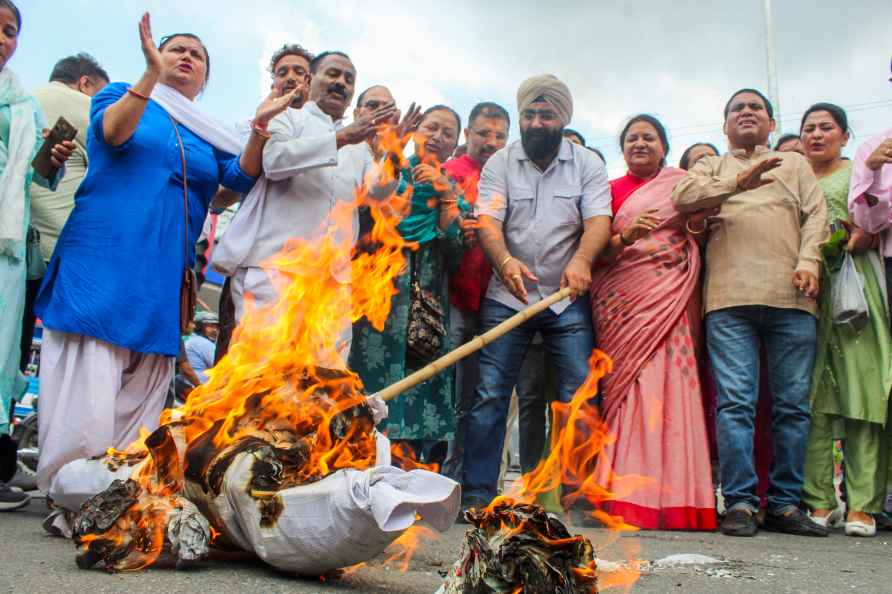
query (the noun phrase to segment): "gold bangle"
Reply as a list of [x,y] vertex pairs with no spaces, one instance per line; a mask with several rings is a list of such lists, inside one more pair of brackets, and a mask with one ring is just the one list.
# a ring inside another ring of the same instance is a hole
[[500,264],[499,263],[498,270],[501,277],[502,270],[507,263],[512,259],[513,259],[513,256],[509,254],[509,255],[505,257],[501,263]]
[[687,231],[692,234],[697,235],[704,233],[708,229],[708,224],[704,218],[703,222],[703,226],[699,230],[695,230],[691,228],[690,223],[690,218],[687,218],[685,227]]

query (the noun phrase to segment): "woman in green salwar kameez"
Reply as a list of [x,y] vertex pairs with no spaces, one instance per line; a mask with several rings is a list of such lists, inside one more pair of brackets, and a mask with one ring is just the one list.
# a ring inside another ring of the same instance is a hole
[[[458,195],[454,185],[441,170],[439,165],[449,158],[456,146],[461,125],[459,116],[447,106],[434,106],[424,113],[414,137],[415,153],[409,160],[409,167],[403,170],[398,194],[412,190],[411,210],[398,227],[405,240],[417,243],[419,249],[403,251],[407,262],[403,273],[394,281],[397,292],[393,299],[390,315],[382,332],[378,332],[365,320],[355,323],[349,366],[362,378],[367,393],[373,393],[401,379],[429,362],[415,360],[407,351],[407,329],[409,320],[410,288],[413,271],[422,287],[438,300],[446,317],[449,313],[447,272],[456,270],[464,248]],[[393,441],[407,441],[421,460],[432,461],[431,450],[436,444],[454,438],[455,418],[453,399],[453,374],[447,371],[421,384],[388,403],[389,415],[380,428]],[[448,342],[444,337],[438,357],[447,352]],[[444,327],[449,328],[448,318],[444,317]]]
[[[803,501],[812,511],[812,519],[827,526],[837,506],[833,480],[833,441],[842,438],[847,500],[846,533],[855,536],[873,536],[877,525],[873,515],[882,512],[886,490],[890,428],[888,423],[889,395],[892,384],[892,339],[886,302],[884,268],[877,251],[875,238],[851,223],[847,205],[852,163],[841,159],[841,150],[849,138],[845,112],[837,106],[818,103],[807,111],[802,119],[801,136],[805,151],[827,200],[830,223],[839,222],[848,232],[837,229],[822,250],[824,277],[818,335],[818,350],[812,385],[812,424],[807,453]],[[862,281],[870,318],[864,327],[834,324],[830,299],[832,283],[839,282],[834,274],[841,267],[845,252],[850,252]]]

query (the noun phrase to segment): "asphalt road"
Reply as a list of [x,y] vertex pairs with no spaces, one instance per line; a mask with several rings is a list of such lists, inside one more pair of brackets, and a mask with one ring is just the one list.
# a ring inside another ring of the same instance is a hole
[[[602,561],[602,579],[609,579],[615,563],[630,558],[645,560],[645,571],[631,592],[703,594],[728,593],[842,593],[892,594],[892,531],[871,539],[854,539],[837,532],[828,538],[804,538],[762,532],[754,538],[732,538],[710,533],[644,532],[620,537],[602,530],[578,529],[592,539]],[[46,509],[41,499],[35,501],[23,511],[0,514],[0,592],[52,594],[73,592],[95,594],[126,592],[136,594],[276,593],[433,594],[442,582],[440,575],[455,561],[465,527],[457,526],[439,538],[421,544],[406,573],[382,565],[380,559],[340,579],[328,582],[282,574],[246,556],[216,556],[184,571],[160,567],[137,573],[112,575],[99,571],[80,571],[74,563],[75,549],[70,541],[44,535],[40,524]],[[693,555],[707,556],[718,562],[689,565],[673,561],[672,555]]]

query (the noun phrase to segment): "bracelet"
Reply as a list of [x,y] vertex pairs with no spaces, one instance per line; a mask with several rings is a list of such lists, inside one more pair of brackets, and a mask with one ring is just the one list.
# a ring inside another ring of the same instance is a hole
[[698,230],[691,229],[690,222],[690,218],[688,218],[685,226],[687,231],[692,234],[697,235],[704,233],[707,230],[708,224],[704,218],[703,222],[703,226]]
[[267,140],[272,136],[266,129],[266,128],[259,125],[252,121],[251,126],[252,132],[256,134],[261,138]]
[[127,89],[127,93],[128,93],[142,100],[147,101],[149,100],[149,97],[137,91],[136,91],[131,87]]
[[632,241],[627,241],[623,233],[621,231],[619,234],[621,243],[625,246],[628,247],[634,244],[636,242]]
[[502,270],[507,263],[512,259],[514,259],[512,255],[509,254],[509,255],[505,257],[498,267],[499,274],[501,275]]

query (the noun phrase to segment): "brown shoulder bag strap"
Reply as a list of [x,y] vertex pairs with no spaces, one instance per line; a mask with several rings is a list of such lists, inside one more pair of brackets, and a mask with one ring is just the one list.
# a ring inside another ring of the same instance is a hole
[[181,159],[183,182],[184,225],[184,267],[188,267],[189,216],[188,205],[188,193],[187,166],[183,142],[179,132],[176,120],[169,114],[167,114],[170,119],[177,138]]

